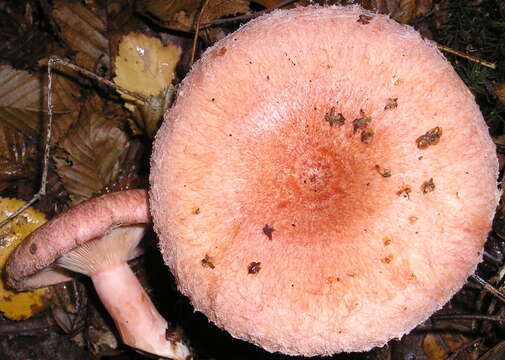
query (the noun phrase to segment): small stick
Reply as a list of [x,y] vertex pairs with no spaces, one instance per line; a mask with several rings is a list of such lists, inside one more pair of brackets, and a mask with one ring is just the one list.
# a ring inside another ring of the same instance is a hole
[[97,75],[92,72],[87,70],[72,63],[66,60],[56,56],[50,56],[49,62],[62,64],[63,65],[89,78],[91,78],[100,83],[103,83],[119,92],[121,92],[142,102],[147,102],[148,99],[139,94],[135,93],[117,85],[113,82]]
[[494,63],[482,60],[474,56],[470,55],[458,50],[453,49],[449,47],[439,44],[437,44],[438,49],[461,57],[471,61],[487,67],[492,69],[496,69],[496,64]]
[[472,279],[481,285],[484,289],[490,293],[495,296],[503,302],[505,302],[505,294],[504,294],[486,281],[474,273],[471,277]]
[[196,52],[196,48],[200,29],[201,19],[205,9],[209,1],[210,0],[205,0],[200,10],[197,20],[195,32],[193,42],[191,56],[190,60],[189,65],[192,66],[194,62]]
[[228,18],[224,19],[219,19],[206,23],[202,24],[202,28],[205,28],[217,25],[219,25],[231,22],[242,21],[252,19],[272,11],[279,8],[280,8],[291,4],[299,0],[286,0],[272,7],[250,14],[242,15]]
[[440,315],[434,315],[432,318],[433,321],[444,320],[477,320],[496,321],[500,322],[501,321],[505,321],[505,317],[499,316],[488,315],[476,314],[444,314]]
[[49,164],[50,150],[50,141],[52,133],[53,110],[52,97],[52,70],[53,66],[56,61],[51,57],[48,62],[48,95],[47,100],[48,104],[48,118],[44,148],[42,176],[40,189],[32,198],[32,199],[18,209],[4,220],[0,222],[0,227],[2,227],[19,215],[46,194],[47,178]]
[[41,318],[37,318],[27,319],[22,321],[8,322],[2,322],[0,325],[0,336],[6,336],[19,335],[20,333],[24,333],[45,330],[56,326],[55,322],[49,316],[45,316]]
[[50,141],[52,133],[53,114],[52,93],[52,71],[55,63],[63,65],[87,77],[91,78],[108,86],[116,90],[143,102],[147,102],[148,99],[136,93],[132,92],[117,85],[111,81],[101,77],[68,61],[56,56],[51,56],[48,61],[48,95],[47,99],[48,111],[48,118],[44,148],[43,161],[43,165],[41,183],[39,191],[33,196],[31,200],[26,203],[5,219],[0,222],[0,228],[7,224],[31,206],[46,194],[47,180],[50,155]]

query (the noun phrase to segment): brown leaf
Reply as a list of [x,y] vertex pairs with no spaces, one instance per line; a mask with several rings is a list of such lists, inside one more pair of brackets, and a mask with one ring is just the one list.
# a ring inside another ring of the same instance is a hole
[[492,89],[495,95],[501,103],[505,105],[505,82],[501,83],[498,83],[493,86]]
[[[367,9],[376,12],[389,15],[394,19],[402,23],[407,23],[416,18],[427,14],[431,9],[433,5],[431,0],[329,0],[317,0],[316,2],[323,5],[331,4],[340,5],[358,4]],[[270,4],[276,1],[260,1],[261,4],[266,3]],[[305,0],[302,3],[307,5],[313,2]]]
[[[197,18],[204,1],[199,0],[144,0],[141,11],[157,19],[161,20],[162,25],[170,29],[182,31],[191,31],[194,27]],[[245,0],[209,0],[207,5],[202,15],[202,24],[226,16],[231,16],[239,14],[246,14],[250,12],[249,5],[249,1]]]
[[487,352],[481,357],[480,356],[479,360],[497,360],[504,359],[505,357],[505,341],[502,341]]
[[119,342],[114,334],[114,330],[111,329],[109,322],[104,319],[99,311],[98,312],[94,306],[90,306],[88,313],[88,321],[92,325],[87,328],[87,345],[90,351],[97,359],[106,357],[119,355],[120,351],[118,350]]
[[284,1],[285,0],[252,0],[253,3],[259,4],[266,8],[270,8],[275,6],[278,5]]
[[[9,66],[0,66],[0,122],[13,128],[25,135],[33,137],[39,136],[47,118],[47,73],[33,73],[15,69]],[[55,73],[53,80],[53,96],[54,130],[53,143],[65,132],[75,119],[78,113],[80,92],[78,85],[63,76]]]
[[140,17],[136,16],[135,9],[135,4],[136,0],[108,0],[106,9],[107,13],[107,26],[108,34],[124,33],[134,29],[144,28],[145,25]]
[[427,14],[431,9],[433,5],[431,0],[397,0],[397,6],[395,10],[391,9],[390,11],[391,17],[399,22],[404,23],[409,23],[413,19]]
[[449,355],[458,349],[466,344],[472,340],[460,334],[446,332],[448,333],[430,333],[425,336],[423,343],[423,349],[426,356],[428,360],[442,360],[447,359]]
[[110,70],[109,41],[107,37],[106,14],[94,8],[94,12],[77,1],[58,0],[53,3],[52,17],[60,31],[60,36],[63,42],[72,50],[76,52],[75,62],[79,65],[91,71],[96,71],[98,65],[100,65]]
[[0,58],[6,60],[19,66],[34,66],[38,59],[52,52],[49,34],[44,30],[40,20],[41,18],[40,10],[37,6],[33,6],[29,1],[11,1],[7,2],[2,2],[2,11],[0,11]]
[[125,133],[118,127],[119,121],[115,118],[96,111],[100,106],[99,101],[95,98],[86,103],[81,113],[77,124],[61,142],[53,157],[56,163],[58,173],[67,190],[74,205],[95,195],[102,193],[104,188],[115,181],[120,171],[119,160],[123,152],[127,149],[129,142]]
[[29,142],[27,138],[16,130],[1,123],[0,124],[0,182],[8,182],[31,177],[36,171],[38,167],[36,163],[34,163],[37,153],[37,148],[34,144]]

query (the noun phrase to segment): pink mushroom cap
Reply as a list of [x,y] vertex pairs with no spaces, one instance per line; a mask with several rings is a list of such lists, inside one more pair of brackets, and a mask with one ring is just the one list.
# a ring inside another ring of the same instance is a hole
[[[8,285],[14,289],[23,290],[60,283],[72,279],[69,272],[53,265],[58,259],[90,241],[103,237],[113,229],[125,224],[132,224],[151,223],[151,218],[147,202],[146,191],[139,189],[113,193],[84,202],[68,210],[51,220],[29,236],[16,248],[6,264],[6,280]],[[141,253],[132,249],[129,259]]]
[[367,350],[404,335],[446,303],[460,289],[482,259],[482,251],[498,200],[496,151],[474,97],[435,46],[412,29],[383,16],[355,7],[312,7],[273,12],[252,21],[208,49],[183,82],[177,100],[156,137],[151,176],[151,210],[165,261],[175,275],[180,290],[189,297],[195,308],[232,335],[256,344],[268,350],[308,356]]

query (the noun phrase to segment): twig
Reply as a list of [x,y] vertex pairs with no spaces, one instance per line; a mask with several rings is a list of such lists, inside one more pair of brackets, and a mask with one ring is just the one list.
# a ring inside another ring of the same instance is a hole
[[476,314],[443,314],[439,315],[434,315],[432,318],[433,321],[448,320],[477,320],[496,321],[500,322],[501,321],[505,321],[505,317],[499,316],[488,315]]
[[471,61],[490,68],[492,69],[496,69],[496,64],[494,63],[482,60],[474,56],[470,55],[458,50],[453,49],[449,47],[439,44],[437,44],[438,49],[453,54]]
[[242,15],[228,18],[224,19],[220,19],[214,20],[210,22],[202,24],[201,28],[205,28],[213,26],[227,23],[247,20],[255,18],[272,11],[279,8],[280,8],[291,4],[299,0],[286,0],[272,7],[250,14]]
[[0,323],[0,336],[14,335],[18,335],[21,333],[23,333],[44,330],[55,326],[55,322],[49,316],[45,316],[41,318],[34,318],[21,321],[16,321],[10,322]]
[[46,194],[47,181],[50,153],[50,141],[52,133],[53,110],[52,97],[52,70],[53,66],[56,61],[51,57],[48,62],[48,95],[47,99],[48,111],[48,117],[45,142],[44,146],[43,165],[40,189],[32,198],[32,199],[18,209],[4,220],[0,222],[0,227],[2,227],[14,219]]
[[119,92],[121,92],[140,101],[145,102],[149,100],[141,95],[137,93],[128,90],[120,86],[109,80],[99,76],[90,71],[87,70],[57,56],[50,56],[49,62],[61,64],[79,73],[100,83],[102,83],[114,89]]
[[52,79],[53,81],[52,73],[54,64],[61,64],[87,77],[91,78],[108,86],[116,90],[143,102],[147,102],[148,99],[136,93],[132,92],[117,85],[113,82],[97,75],[68,61],[56,56],[51,56],[48,61],[48,94],[47,99],[48,113],[48,117],[44,147],[42,176],[40,188],[38,192],[33,196],[31,200],[26,203],[5,219],[0,222],[0,228],[7,224],[39,200],[46,194],[47,182],[50,154],[50,141],[52,133],[53,114],[52,93]]
[[205,0],[201,8],[197,19],[194,37],[192,47],[191,57],[190,60],[189,65],[192,66],[194,62],[196,52],[196,48],[200,29],[200,27],[202,16],[207,5],[209,1],[210,0]]
[[487,291],[499,299],[503,302],[505,302],[505,294],[504,294],[486,281],[474,273],[472,276],[471,274],[471,278],[478,283]]

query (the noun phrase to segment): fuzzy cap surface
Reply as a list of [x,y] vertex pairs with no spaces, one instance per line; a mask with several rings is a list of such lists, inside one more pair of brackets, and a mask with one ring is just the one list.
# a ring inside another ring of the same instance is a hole
[[496,152],[473,96],[435,46],[409,27],[356,7],[309,7],[277,12],[255,19],[207,50],[181,85],[176,104],[167,114],[157,137],[151,167],[151,209],[164,258],[177,280],[179,289],[189,297],[195,308],[234,336],[273,351],[306,356],[368,350],[404,335],[442,306],[460,289],[479,262],[498,198]]

